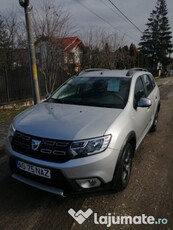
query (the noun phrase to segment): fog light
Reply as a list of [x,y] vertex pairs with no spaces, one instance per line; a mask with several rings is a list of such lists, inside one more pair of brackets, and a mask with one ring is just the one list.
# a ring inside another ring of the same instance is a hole
[[80,179],[76,180],[76,181],[80,187],[88,189],[86,188],[92,188],[99,187],[101,185],[101,181],[97,178],[89,178],[87,179]]

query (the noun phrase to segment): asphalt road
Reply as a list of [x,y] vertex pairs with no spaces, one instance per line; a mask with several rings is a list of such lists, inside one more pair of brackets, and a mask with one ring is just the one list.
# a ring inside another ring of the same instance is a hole
[[168,224],[152,225],[111,225],[108,229],[165,229],[173,230],[173,140],[173,81],[162,81],[160,83],[161,97],[161,109],[159,119],[158,129],[156,133],[149,133],[143,142],[136,154],[133,163],[133,168],[129,186],[123,192],[114,194],[101,192],[97,193],[63,198],[32,188],[11,179],[7,161],[6,158],[0,159],[0,230],[76,230],[107,229],[106,224],[94,224],[94,215],[92,214],[84,223],[80,225],[68,214],[68,209],[73,208],[76,212],[81,208],[84,212],[89,208],[99,216],[104,216],[111,212],[114,217],[124,215],[139,216],[143,214],[157,218],[167,218]]

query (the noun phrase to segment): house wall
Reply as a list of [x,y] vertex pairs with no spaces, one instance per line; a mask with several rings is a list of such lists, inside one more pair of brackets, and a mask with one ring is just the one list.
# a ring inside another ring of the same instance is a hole
[[[73,64],[80,65],[82,60],[81,59],[83,52],[83,50],[78,46],[73,48],[70,53],[64,52],[64,64]],[[41,41],[40,43],[36,44],[36,54],[37,64],[42,65],[46,61],[48,53],[48,45],[46,41]]]
[[73,53],[74,57],[74,64],[81,64],[81,57],[83,53],[82,49],[80,47],[76,47],[72,49],[74,50],[70,51]]

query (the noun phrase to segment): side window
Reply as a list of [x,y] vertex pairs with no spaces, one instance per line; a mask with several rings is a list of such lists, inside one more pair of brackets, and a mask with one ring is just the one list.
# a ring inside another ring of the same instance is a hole
[[148,75],[143,75],[142,77],[146,88],[147,94],[146,96],[148,96],[151,92],[153,90],[153,86],[150,79]]
[[145,97],[145,93],[144,88],[142,81],[140,77],[138,77],[138,79],[136,81],[135,88],[134,97],[137,102],[141,99],[139,98]]

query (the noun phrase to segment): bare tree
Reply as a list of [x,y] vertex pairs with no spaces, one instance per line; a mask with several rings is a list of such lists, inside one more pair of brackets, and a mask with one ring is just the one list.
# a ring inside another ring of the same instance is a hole
[[3,90],[4,94],[3,93],[2,98],[7,98],[4,100],[10,101],[12,93],[12,85],[13,87],[15,81],[13,76],[15,75],[14,72],[15,72],[17,68],[21,67],[23,64],[27,62],[28,58],[26,49],[21,49],[22,45],[22,43],[19,48],[19,34],[21,34],[21,29],[19,25],[19,22],[16,10],[12,9],[13,10],[6,11],[2,14],[0,22],[2,28],[0,33],[3,36],[0,42],[1,43],[0,48],[0,67],[1,73],[0,71],[1,77],[5,80],[0,82],[2,82],[1,88],[3,85],[4,91]]
[[63,73],[63,68],[64,58],[63,51],[62,38],[66,37],[72,34],[74,30],[74,28],[71,23],[71,17],[69,11],[65,9],[62,5],[57,5],[55,0],[41,0],[36,8],[33,7],[32,11],[33,25],[34,34],[36,41],[36,55],[40,57],[39,65],[39,69],[43,75],[45,79],[45,86],[46,92],[53,92],[55,85],[59,80],[59,84],[62,83]]
[[27,45],[26,41],[26,37],[25,34],[22,29],[23,28],[23,24],[17,14],[16,10],[12,9],[12,10],[4,12],[3,17],[4,26],[6,33],[6,40],[4,44],[4,48],[3,52],[4,56],[4,64],[8,70],[10,70],[14,68],[18,65],[23,65],[23,63],[28,63],[28,59],[27,55],[23,56],[23,53],[27,54],[26,49],[26,45]]
[[16,42],[17,28],[17,18],[16,14],[14,10],[6,12],[5,16],[3,16],[4,25],[6,33],[6,41],[4,45],[4,51],[3,49],[4,57],[4,64],[5,68],[11,69],[13,65],[14,59],[14,52],[13,52],[16,46]]
[[103,67],[104,68],[115,68],[115,62],[116,64],[115,56],[115,52],[123,43],[123,38],[119,38],[119,37],[116,33],[114,34],[110,34],[105,32],[105,30],[101,29],[93,30],[91,29],[87,34],[86,36],[85,43],[87,47],[86,52],[84,56],[84,60],[83,67],[86,68],[86,67],[91,68]]
[[33,24],[34,31],[36,39],[40,38],[41,36],[58,37],[65,37],[69,35],[72,31],[74,28],[70,22],[71,18],[69,11],[65,9],[63,5],[57,5],[55,0],[40,0],[38,5],[37,8],[33,8],[32,12]]

